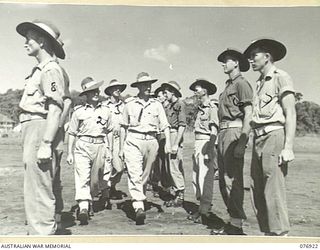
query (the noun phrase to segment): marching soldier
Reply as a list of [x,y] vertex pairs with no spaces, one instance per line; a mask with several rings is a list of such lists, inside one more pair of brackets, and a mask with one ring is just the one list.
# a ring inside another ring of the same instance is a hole
[[240,235],[244,234],[242,227],[243,221],[246,217],[243,207],[244,192],[243,181],[244,154],[250,130],[250,125],[252,110],[252,104],[253,92],[250,84],[240,73],[245,72],[249,69],[249,64],[245,57],[238,51],[229,49],[218,55],[218,61],[222,63],[224,73],[230,77],[226,82],[225,90],[221,94],[219,100],[219,108],[218,113],[219,117],[218,152],[219,184],[221,193],[229,214],[229,223],[224,227],[223,231],[217,232],[219,234]]
[[186,115],[185,106],[184,102],[180,99],[182,95],[180,91],[180,87],[178,83],[174,81],[169,81],[168,83],[164,83],[160,86],[164,89],[164,94],[168,103],[165,110],[168,121],[170,125],[171,150],[171,154],[166,154],[167,160],[165,161],[169,163],[169,169],[171,176],[174,192],[175,190],[175,196],[174,200],[167,201],[165,205],[168,207],[172,206],[179,207],[183,206],[185,187],[185,180],[183,168],[183,137],[186,127]]
[[156,158],[158,150],[158,143],[156,138],[157,132],[163,130],[166,138],[165,151],[171,153],[170,137],[169,124],[166,117],[165,112],[160,102],[154,98],[150,98],[151,84],[158,80],[152,79],[147,73],[143,72],[138,74],[137,81],[131,84],[131,87],[136,87],[140,90],[136,97],[128,98],[125,103],[123,114],[123,120],[121,125],[120,144],[120,150],[119,154],[120,158],[125,160],[128,173],[128,185],[130,194],[132,198],[132,204],[136,214],[136,224],[139,225],[143,224],[146,217],[144,206],[144,202],[146,198],[145,193],[145,187],[150,174],[152,165]]
[[287,173],[288,162],[294,160],[293,143],[296,126],[296,116],[294,90],[291,77],[284,71],[275,67],[274,62],[281,60],[286,54],[286,49],[284,45],[277,41],[269,39],[262,39],[254,42],[246,49],[245,54],[251,63],[253,71],[258,71],[261,75],[257,82],[256,91],[253,104],[252,126],[254,133],[254,139],[251,172],[251,176],[253,180],[253,184],[252,188],[255,206],[257,211],[257,217],[260,229],[266,235],[283,236],[288,234],[290,227],[286,198],[285,177]]
[[[26,215],[29,228],[28,234],[37,234],[48,235],[55,234],[57,229],[57,222],[55,216],[55,212],[61,212],[62,208],[62,200],[59,196],[60,182],[58,166],[60,162],[58,148],[61,143],[62,137],[58,135],[59,126],[64,123],[64,119],[61,115],[64,109],[64,99],[69,95],[68,82],[68,77],[64,70],[58,63],[57,58],[64,59],[65,55],[63,48],[63,44],[60,39],[60,32],[55,26],[46,21],[37,20],[32,22],[25,22],[18,25],[16,29],[18,33],[26,38],[25,47],[29,56],[35,57],[38,62],[38,66],[34,67],[31,73],[26,79],[25,89],[19,105],[21,109],[20,121],[22,125],[23,151],[23,160],[25,168],[24,181],[24,199]],[[56,207],[56,202],[61,204]]]
[[195,142],[193,158],[193,185],[196,197],[200,202],[199,210],[187,218],[197,223],[208,224],[216,218],[213,215],[210,211],[213,194],[213,188],[215,171],[217,162],[216,163],[217,154],[215,145],[219,123],[218,118],[217,107],[213,101],[211,101],[209,95],[215,94],[217,89],[213,83],[203,79],[199,79],[190,85],[190,90],[194,91],[200,102],[194,127],[195,138]]
[[[112,150],[112,134],[111,113],[109,108],[100,101],[99,96],[99,88],[103,83],[103,81],[99,82],[94,81],[91,77],[86,77],[81,83],[82,91],[80,95],[86,95],[86,103],[75,108],[71,118],[68,131],[69,135],[67,161],[70,165],[74,163],[75,175],[75,199],[78,203],[79,207],[79,211],[78,218],[82,226],[88,224],[89,216],[89,206],[95,196],[102,190],[106,188],[106,184],[103,180],[104,167],[106,155],[105,137],[108,141],[109,149]],[[75,149],[73,149],[75,143]]]
[[120,98],[122,93],[126,88],[126,84],[118,82],[116,79],[112,79],[107,87],[106,87],[104,91],[106,95],[111,96],[104,104],[110,108],[111,114],[111,121],[113,125],[113,142],[112,159],[111,182],[111,186],[109,196],[109,198],[114,199],[119,199],[119,193],[116,189],[116,185],[120,182],[122,174],[124,170],[124,165],[123,161],[119,157],[120,132],[120,125],[122,118],[124,106],[124,102]]

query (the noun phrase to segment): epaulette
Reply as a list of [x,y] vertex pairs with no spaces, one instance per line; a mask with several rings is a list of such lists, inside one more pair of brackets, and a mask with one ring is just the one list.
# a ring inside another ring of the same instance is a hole
[[125,99],[124,102],[125,104],[130,102],[136,100],[136,97],[129,97]]
[[149,99],[154,102],[159,102],[160,104],[160,101],[156,98],[153,97]]

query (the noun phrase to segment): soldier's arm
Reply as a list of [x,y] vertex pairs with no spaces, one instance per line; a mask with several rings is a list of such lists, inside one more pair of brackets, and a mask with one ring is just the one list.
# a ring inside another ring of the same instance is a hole
[[76,139],[77,133],[79,126],[79,118],[78,120],[76,111],[74,111],[71,118],[69,125],[68,132],[68,136],[67,155],[67,163],[71,165],[74,161],[73,153],[73,149],[74,143]]
[[178,118],[178,133],[176,138],[174,142],[174,145],[179,145],[179,144],[182,140],[186,127],[186,111],[185,106],[182,102]]
[[71,108],[72,102],[71,98],[66,98],[63,103],[64,103],[63,108],[63,110],[61,114],[59,125],[59,127],[63,127],[66,122],[67,118],[69,115],[70,110]]
[[127,135],[127,130],[129,125],[129,121],[127,105],[126,103],[123,110],[122,119],[122,120],[120,123],[120,133],[119,150],[119,156],[121,160],[124,160],[124,153],[123,149],[125,140]]

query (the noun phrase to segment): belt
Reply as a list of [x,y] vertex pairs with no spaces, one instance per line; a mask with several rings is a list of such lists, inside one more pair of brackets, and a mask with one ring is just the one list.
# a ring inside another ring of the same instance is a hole
[[262,127],[253,128],[254,133],[256,137],[257,137],[268,134],[269,132],[285,128],[282,126],[284,125],[279,125],[279,123],[274,123],[276,124],[269,124],[261,126]]
[[97,144],[101,144],[105,142],[104,139],[104,137],[99,137],[83,136],[79,136],[79,138],[80,140],[88,143]]
[[229,121],[223,121],[219,123],[219,128],[220,130],[224,129],[233,128],[241,128],[243,125],[242,120],[238,119],[239,120]]
[[46,114],[36,113],[28,113],[24,112],[19,115],[19,119],[20,123],[27,122],[25,121],[38,120],[44,120],[48,117],[47,116]]
[[149,140],[156,139],[157,133],[155,132],[141,132],[133,130],[129,130],[128,132],[128,136],[129,135],[135,138],[145,140]]
[[210,140],[210,134],[201,133],[197,132],[195,132],[195,140]]

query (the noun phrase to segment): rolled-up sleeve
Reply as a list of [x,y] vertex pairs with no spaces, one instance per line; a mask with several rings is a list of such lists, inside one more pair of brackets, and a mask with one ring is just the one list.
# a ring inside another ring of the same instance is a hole
[[75,111],[74,111],[71,117],[71,119],[69,123],[68,132],[70,135],[77,136],[79,124],[79,120],[77,116],[77,112]]
[[167,128],[171,126],[170,125],[167,119],[164,108],[163,107],[160,102],[159,104],[158,102],[158,107],[159,119],[159,123],[160,127],[159,130],[162,131]]
[[114,127],[111,117],[111,112],[112,111],[108,110],[108,119],[106,128],[107,132],[108,133],[113,131],[113,127]]
[[181,101],[180,105],[180,109],[178,117],[178,126],[186,127],[186,104],[185,106],[184,102]]
[[128,108],[128,104],[125,104],[124,107],[123,111],[122,118],[120,121],[120,126],[126,128],[129,126],[129,121]]
[[61,73],[58,69],[54,68],[50,68],[45,71],[41,74],[41,87],[44,93],[44,94],[48,99],[50,101],[57,105],[62,109],[63,109],[63,98],[65,94],[65,88],[64,79]]
[[211,130],[211,126],[215,126],[218,130],[219,125],[218,110],[218,109],[214,104],[214,106],[210,108],[209,117],[209,127]]
[[279,93],[279,99],[281,99],[282,95],[286,92],[288,92],[295,93],[294,86],[293,88],[293,83],[292,78],[286,73],[284,72],[278,75]]
[[253,96],[253,91],[251,86],[244,78],[243,81],[239,81],[237,87],[238,92],[239,106],[242,106],[246,104],[252,104]]

